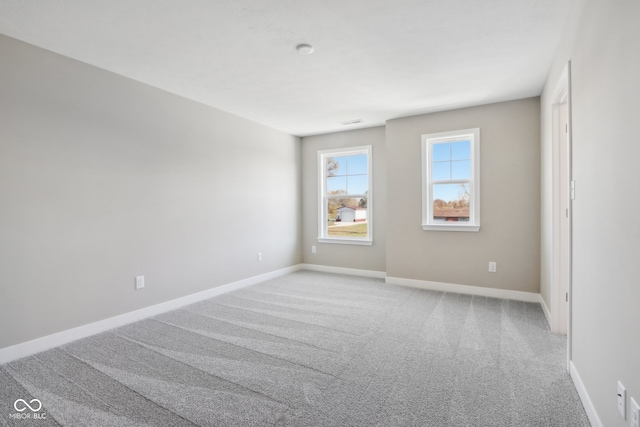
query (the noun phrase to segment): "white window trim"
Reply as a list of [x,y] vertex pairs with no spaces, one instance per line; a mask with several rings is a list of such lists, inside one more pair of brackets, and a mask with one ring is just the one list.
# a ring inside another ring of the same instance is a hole
[[[422,222],[422,229],[426,231],[462,231],[477,232],[480,228],[480,129],[477,128],[462,130],[428,134],[422,135],[422,187],[423,191]],[[463,139],[471,139],[471,187],[472,191],[470,209],[470,219],[468,223],[437,223],[433,221],[433,217],[431,213],[433,208],[433,196],[431,188],[433,184],[430,171],[432,146],[435,143],[458,140]]]
[[[322,150],[318,151],[318,186],[319,190],[318,195],[319,212],[318,219],[318,243],[324,243],[360,245],[372,246],[373,242],[373,203],[372,166],[373,162],[372,155],[372,145]],[[355,154],[367,154],[368,158],[368,183],[367,206],[367,224],[368,238],[329,237],[325,235],[326,225],[328,223],[327,214],[326,180],[325,157],[335,157],[338,155],[352,155]]]

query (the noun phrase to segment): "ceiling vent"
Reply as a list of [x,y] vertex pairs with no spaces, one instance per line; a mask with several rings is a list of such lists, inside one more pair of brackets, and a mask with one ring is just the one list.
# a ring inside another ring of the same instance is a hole
[[362,119],[354,119],[356,120],[352,120],[340,122],[341,125],[346,126],[365,123],[364,122]]

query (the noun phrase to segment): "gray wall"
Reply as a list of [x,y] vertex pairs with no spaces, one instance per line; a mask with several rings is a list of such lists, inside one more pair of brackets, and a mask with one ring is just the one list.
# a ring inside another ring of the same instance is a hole
[[[638,195],[638,160],[640,156],[639,86],[640,66],[640,25],[640,2],[633,0],[577,0],[568,26],[549,75],[542,97],[542,117],[546,120],[543,135],[544,155],[551,151],[550,125],[552,94],[566,60],[572,63],[573,151],[573,175],[576,182],[576,197],[573,207],[573,362],[603,424],[608,427],[629,426],[616,411],[616,381],[621,380],[627,388],[627,393],[640,403],[640,282],[638,276],[638,263],[640,257],[640,199]],[[551,202],[550,180],[546,178],[542,201],[548,206]],[[550,214],[545,214],[543,240],[550,241]],[[550,263],[551,252],[546,249],[541,256]],[[546,166],[543,175],[550,176],[550,168]]]
[[[302,138],[303,215],[303,234],[302,239],[303,263],[378,271],[385,272],[386,222],[386,172],[385,127],[376,127]],[[356,146],[372,145],[373,169],[373,246],[365,246],[323,243],[318,243],[318,185],[317,152],[321,150]],[[317,246],[317,254],[311,254],[311,245]]]
[[[0,35],[0,259],[0,348],[259,274],[298,264],[300,260],[300,140],[295,137]],[[146,289],[134,291],[135,275],[146,276]],[[258,250],[264,253],[264,262],[255,260]]]
[[[539,293],[540,167],[540,110],[539,97],[521,100],[404,118],[388,121],[386,128],[388,219],[387,234],[387,276],[395,277]],[[421,134],[480,127],[481,149],[481,228],[479,232],[422,231],[421,224]],[[498,273],[488,273],[488,261],[497,261]]]

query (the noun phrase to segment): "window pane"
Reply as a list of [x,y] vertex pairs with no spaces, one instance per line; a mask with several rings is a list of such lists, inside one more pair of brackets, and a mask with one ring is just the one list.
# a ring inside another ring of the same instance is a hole
[[368,234],[368,227],[366,201],[359,202],[355,199],[329,199],[327,217],[328,218],[327,231],[328,236],[333,237],[358,238],[367,238]]
[[355,176],[347,176],[347,188],[348,194],[361,194],[363,195],[367,193],[368,189],[368,175],[357,175]]
[[326,171],[328,177],[334,176],[345,175],[347,172],[347,158],[343,156],[338,157],[330,157],[326,159]]
[[469,217],[470,209],[469,205],[470,197],[470,188],[469,184],[433,184],[433,220],[436,222],[446,222],[469,221]]
[[465,141],[455,142],[451,144],[452,160],[465,160],[471,158],[471,141]]
[[433,162],[446,161],[451,160],[451,143],[440,143],[438,144],[433,144],[432,148],[432,152]]
[[459,161],[452,161],[452,179],[471,179],[471,164],[470,160],[463,160]]
[[349,175],[362,174],[368,174],[367,154],[360,154],[358,155],[354,155],[348,156],[347,161],[347,170]]
[[369,209],[370,174],[371,150],[370,146],[341,149],[336,152],[325,150],[319,151],[318,155],[322,162],[320,166],[320,177],[324,192],[319,199],[321,223],[320,238],[332,238],[343,243],[362,244],[369,244],[370,240],[369,225],[372,213]]
[[336,177],[327,177],[327,194],[331,195],[342,194],[347,194],[347,176],[338,176]]
[[451,162],[446,162],[439,162],[433,163],[432,168],[432,174],[433,172],[432,180],[451,180]]

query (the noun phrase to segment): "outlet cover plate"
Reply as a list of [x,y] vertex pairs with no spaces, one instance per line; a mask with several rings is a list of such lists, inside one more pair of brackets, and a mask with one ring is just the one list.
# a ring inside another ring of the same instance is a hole
[[630,400],[630,411],[631,427],[640,427],[640,407],[636,401],[632,398]]
[[626,420],[626,390],[623,384],[619,381],[618,382],[617,405],[619,413],[621,414],[622,418]]

